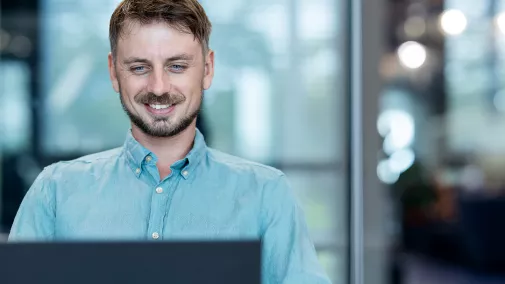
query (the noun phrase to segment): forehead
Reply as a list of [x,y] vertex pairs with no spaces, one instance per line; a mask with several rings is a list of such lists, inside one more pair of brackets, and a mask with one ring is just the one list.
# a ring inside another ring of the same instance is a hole
[[117,42],[117,53],[119,57],[124,57],[133,56],[144,57],[154,59],[157,57],[165,58],[175,54],[185,53],[197,55],[201,53],[201,45],[194,35],[189,32],[182,31],[169,25],[168,23],[157,21],[146,24],[142,24],[136,21],[128,21],[124,24],[122,33]]

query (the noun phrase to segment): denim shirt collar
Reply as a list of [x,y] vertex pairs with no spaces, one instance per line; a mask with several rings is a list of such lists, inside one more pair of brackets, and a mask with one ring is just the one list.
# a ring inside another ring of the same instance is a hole
[[[123,146],[123,152],[129,166],[138,178],[143,170],[142,166],[146,163],[149,155],[152,162],[157,162],[157,158],[154,153],[153,153],[140,144],[133,136],[130,129],[127,134],[127,136]],[[207,146],[204,138],[201,132],[197,128],[196,131],[193,147],[186,156],[186,157],[176,162],[172,165],[172,169],[178,169],[184,172],[192,172],[193,170],[200,162],[207,150]],[[187,179],[187,174],[183,176]]]

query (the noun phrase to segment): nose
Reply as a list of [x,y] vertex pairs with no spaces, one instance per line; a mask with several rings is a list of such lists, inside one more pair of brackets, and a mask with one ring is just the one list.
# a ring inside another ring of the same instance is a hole
[[158,96],[161,96],[167,93],[169,93],[171,86],[171,84],[169,80],[169,77],[164,70],[152,70],[154,71],[149,74],[149,80],[147,88],[147,91],[154,94]]

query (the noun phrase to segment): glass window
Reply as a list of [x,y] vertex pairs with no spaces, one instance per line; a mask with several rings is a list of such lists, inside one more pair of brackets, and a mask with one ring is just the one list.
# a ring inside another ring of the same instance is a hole
[[109,78],[107,66],[107,55],[110,50],[108,39],[108,27],[110,16],[119,0],[68,0],[64,1],[56,0],[44,0],[41,5],[42,13],[41,38],[42,82],[42,91],[44,106],[42,125],[42,138],[43,148],[46,154],[62,154],[70,152],[77,152],[86,153],[116,147],[122,144],[129,126],[128,120],[121,107],[117,94],[113,91]]
[[[221,134],[213,136],[212,144],[218,148],[245,157],[265,162],[274,161],[293,162],[331,162],[342,157],[345,119],[343,110],[344,92],[340,61],[342,57],[342,50],[338,40],[341,35],[340,23],[336,20],[340,5],[333,0],[301,1],[278,0],[274,1],[231,1],[235,4],[205,0],[203,4],[213,22],[214,29],[210,45],[216,52],[216,74],[213,86],[206,95],[205,113],[210,121],[211,132]],[[229,16],[236,12],[241,16]]]
[[0,63],[0,97],[0,149],[7,153],[12,152],[26,151],[31,145],[31,99],[29,90],[30,82],[30,71],[26,63],[20,61],[6,60],[1,60]]

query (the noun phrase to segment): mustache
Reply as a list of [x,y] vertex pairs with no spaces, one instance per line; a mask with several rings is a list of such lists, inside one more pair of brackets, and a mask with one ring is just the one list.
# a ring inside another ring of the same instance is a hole
[[182,102],[186,99],[185,98],[182,94],[173,94],[165,93],[162,95],[156,95],[153,93],[146,93],[144,94],[139,94],[134,98],[135,102],[139,103],[140,104],[165,104],[163,105],[170,104],[168,105],[177,104]]

